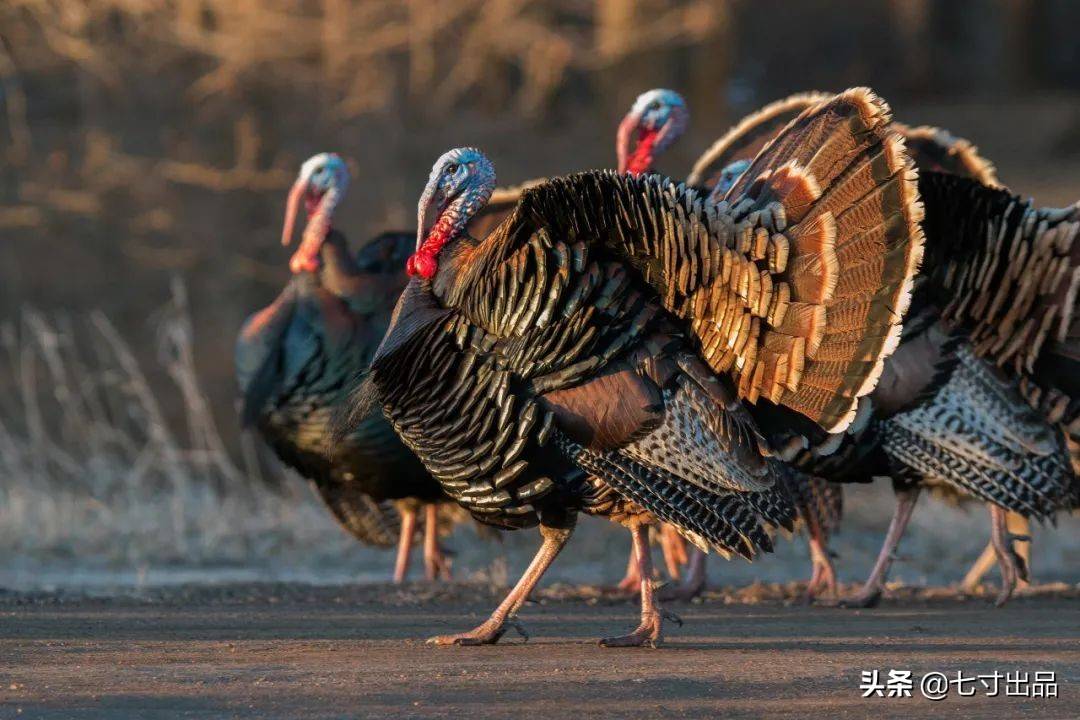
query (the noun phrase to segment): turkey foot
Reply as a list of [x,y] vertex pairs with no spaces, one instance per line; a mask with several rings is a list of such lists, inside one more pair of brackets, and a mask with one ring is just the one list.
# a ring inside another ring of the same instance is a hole
[[663,637],[663,620],[668,619],[681,625],[683,621],[670,613],[666,613],[661,607],[657,598],[652,580],[652,562],[648,539],[648,527],[640,522],[634,522],[630,528],[639,575],[642,579],[640,584],[641,594],[641,618],[639,626],[631,633],[627,635],[601,639],[598,644],[603,647],[657,647]]
[[[1014,512],[1007,512],[1006,523],[1007,530],[1011,533],[1014,543],[1019,543],[1018,547],[1014,546],[1026,569],[1030,569],[1030,521],[1026,517]],[[992,541],[987,544],[979,557],[969,570],[961,582],[961,589],[968,593],[973,593],[977,588],[986,572],[997,563],[997,553]],[[1027,572],[1017,583],[1017,588],[1026,587],[1030,582],[1030,578]]]
[[457,634],[436,636],[428,639],[427,644],[446,646],[451,645],[472,646],[498,643],[509,627],[516,630],[526,642],[530,638],[524,626],[515,618],[507,617],[501,621],[493,616],[471,631]]
[[603,647],[647,647],[656,648],[662,639],[662,628],[664,619],[674,622],[681,627],[683,623],[681,619],[673,613],[659,609],[647,614],[643,614],[640,624],[631,634],[601,639],[598,644]]
[[555,528],[543,525],[539,528],[544,541],[528,567],[514,587],[486,621],[474,629],[464,633],[431,637],[426,643],[441,646],[467,646],[497,643],[506,631],[507,627],[514,627],[527,641],[529,636],[516,617],[517,612],[523,605],[541,577],[563,548],[572,533],[572,529]]
[[916,486],[911,488],[896,491],[897,503],[884,543],[870,575],[860,591],[853,596],[836,600],[822,601],[820,604],[845,608],[871,608],[876,606],[880,601],[889,570],[896,557],[895,551],[910,520],[921,489]]
[[432,503],[426,506],[425,513],[424,544],[424,556],[425,576],[428,581],[432,582],[438,579],[448,581],[452,579],[451,570],[452,560],[441,546],[438,540],[438,508],[436,504]]

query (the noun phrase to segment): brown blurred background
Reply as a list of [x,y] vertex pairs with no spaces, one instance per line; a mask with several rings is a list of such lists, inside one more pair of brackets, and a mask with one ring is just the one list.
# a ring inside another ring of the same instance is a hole
[[[277,243],[286,190],[303,158],[331,149],[349,157],[355,179],[336,224],[356,243],[385,228],[411,228],[417,196],[435,157],[452,146],[479,145],[494,159],[501,183],[613,164],[614,127],[638,92],[662,85],[684,93],[692,111],[691,131],[662,162],[662,171],[681,177],[699,152],[745,112],[794,91],[869,85],[889,101],[899,120],[942,125],[978,144],[1013,190],[1053,205],[1080,199],[1080,4],[1066,0],[540,0],[4,0],[0,7],[0,433],[0,545],[42,556],[70,549],[124,562],[163,557],[174,561],[222,555],[240,561],[267,548],[236,532],[227,512],[214,532],[206,532],[206,514],[252,475],[270,472],[239,439],[233,409],[232,342],[243,317],[272,298],[286,280],[288,252]],[[284,513],[252,494],[229,513]],[[283,544],[323,518],[315,507]],[[136,522],[122,514],[145,505],[152,510]],[[302,488],[286,486],[286,498],[310,500]],[[131,521],[133,528],[118,543],[115,528]],[[269,531],[282,525],[271,517],[257,527]]]

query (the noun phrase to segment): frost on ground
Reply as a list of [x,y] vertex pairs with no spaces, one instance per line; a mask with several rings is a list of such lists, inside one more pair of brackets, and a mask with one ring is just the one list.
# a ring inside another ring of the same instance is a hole
[[[0,325],[0,587],[19,590],[90,587],[147,586],[192,582],[301,581],[322,584],[384,580],[389,572],[390,554],[359,546],[336,525],[306,482],[281,470],[253,436],[243,437],[239,453],[230,453],[217,426],[236,419],[213,417],[194,368],[194,334],[183,283],[174,281],[171,300],[148,318],[156,334],[158,367],[144,368],[133,350],[105,315],[47,316],[28,308]],[[986,513],[976,506],[952,507],[930,498],[923,500],[902,547],[895,578],[910,583],[955,583],[986,542]],[[844,531],[833,541],[844,581],[859,580],[872,563],[892,506],[887,482],[847,492]],[[613,525],[583,519],[572,548],[551,570],[551,581],[600,584],[616,582],[625,566],[628,538]],[[507,534],[501,543],[483,543],[467,528],[450,539],[457,578],[504,584],[524,566],[535,547],[536,535],[530,531]],[[713,584],[781,583],[802,579],[809,570],[802,537],[777,542],[777,553],[756,563],[712,561]],[[1080,567],[1080,521],[1063,517],[1057,529],[1036,529],[1035,571],[1038,580],[1076,582],[1075,568]],[[177,397],[157,397],[147,373],[165,372]],[[168,408],[183,407],[182,418],[167,416]]]

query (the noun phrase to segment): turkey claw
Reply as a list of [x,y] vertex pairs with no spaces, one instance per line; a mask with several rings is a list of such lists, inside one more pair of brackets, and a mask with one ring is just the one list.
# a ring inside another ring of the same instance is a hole
[[508,618],[500,622],[492,618],[471,631],[453,635],[434,636],[426,640],[426,644],[441,646],[474,646],[490,644],[496,644],[503,636],[508,628],[512,627],[528,642],[529,636],[524,627],[516,618]]

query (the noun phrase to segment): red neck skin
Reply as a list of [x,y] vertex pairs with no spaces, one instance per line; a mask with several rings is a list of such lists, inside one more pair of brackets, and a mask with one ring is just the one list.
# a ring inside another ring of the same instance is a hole
[[651,171],[654,159],[653,154],[653,149],[659,135],[659,131],[642,129],[639,133],[636,145],[627,162],[627,172],[632,175],[637,176]]
[[308,223],[299,247],[290,260],[290,269],[292,273],[297,274],[305,272],[317,272],[320,267],[320,254],[323,242],[331,229],[331,212],[324,205],[323,201],[326,195],[305,197],[305,207],[308,217]]
[[438,270],[437,257],[441,248],[457,234],[457,224],[452,214],[444,211],[426,236],[420,248],[408,259],[406,267],[408,275],[420,277],[430,281]]

